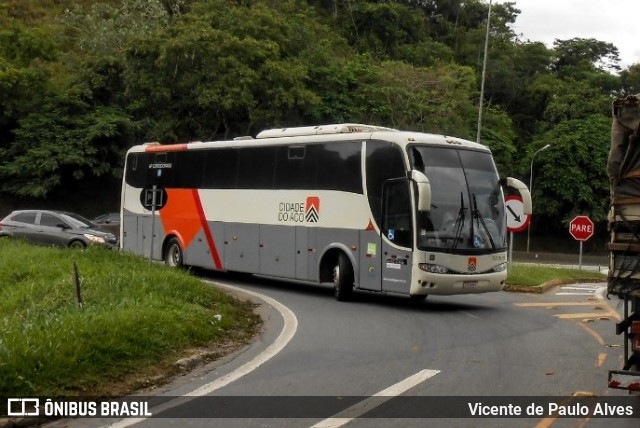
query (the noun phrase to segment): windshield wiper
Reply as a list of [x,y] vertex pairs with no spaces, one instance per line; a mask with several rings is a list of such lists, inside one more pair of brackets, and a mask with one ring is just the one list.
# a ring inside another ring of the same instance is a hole
[[484,220],[477,207],[476,194],[475,196],[475,192],[472,196],[473,209],[472,212],[473,219],[478,221],[478,224],[481,224],[484,230],[487,235],[491,245],[493,251],[496,247],[491,234]]
[[456,231],[452,247],[452,251],[456,249],[458,244],[462,239],[461,238],[464,226],[466,214],[466,208],[464,204],[463,192],[460,192],[461,200],[460,208],[454,227]]

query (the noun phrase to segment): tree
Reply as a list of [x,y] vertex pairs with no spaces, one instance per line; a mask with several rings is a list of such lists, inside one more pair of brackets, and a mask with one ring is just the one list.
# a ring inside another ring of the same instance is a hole
[[[72,181],[91,180],[110,174],[114,165],[118,165],[123,155],[123,137],[133,128],[130,120],[117,109],[107,107],[94,109],[77,94],[67,95],[53,95],[46,97],[39,111],[30,113],[20,121],[20,126],[16,131],[16,141],[7,149],[2,151],[2,156],[10,161],[0,164],[0,176],[4,177],[1,190],[18,195],[33,197],[44,197],[64,184],[72,186],[79,186]],[[118,145],[118,136],[121,140]]]
[[57,48],[53,42],[50,34],[40,29],[29,29],[17,21],[9,19],[5,20],[0,18],[0,82],[0,149],[10,144],[13,139],[12,130],[22,116],[38,108],[40,96],[46,89],[48,80],[52,72],[51,66],[58,53]]
[[[146,138],[161,141],[183,141],[187,139],[209,139],[217,136],[246,135],[262,127],[295,123],[318,103],[318,97],[308,89],[309,71],[301,57],[309,40],[315,40],[313,32],[319,28],[307,14],[310,10],[297,8],[297,14],[293,18],[261,2],[248,6],[229,7],[224,0],[193,5],[193,13],[182,16],[172,25],[149,36],[140,38],[127,52],[127,65],[125,76],[129,96],[136,101],[131,108],[137,120],[148,120]],[[280,2],[280,8],[294,8],[294,2]]]
[[623,96],[640,93],[640,64],[634,64],[623,70],[620,74],[620,78],[621,88],[618,93],[619,95]]
[[557,73],[565,76],[574,74],[586,69],[594,69],[602,71],[617,71],[620,69],[619,65],[619,52],[617,47],[610,43],[601,41],[591,38],[587,39],[583,38],[573,38],[568,40],[562,40],[556,39],[554,42],[554,49],[556,57],[553,66]]
[[579,119],[571,119],[560,122],[536,138],[531,147],[531,154],[545,144],[551,144],[550,148],[542,152],[536,158],[537,170],[534,200],[539,201],[535,209],[542,217],[547,219],[548,231],[562,229],[575,215],[588,213],[594,221],[606,221],[609,203],[609,189],[606,168],[609,149],[609,136],[611,125],[609,117],[603,114],[593,114]]

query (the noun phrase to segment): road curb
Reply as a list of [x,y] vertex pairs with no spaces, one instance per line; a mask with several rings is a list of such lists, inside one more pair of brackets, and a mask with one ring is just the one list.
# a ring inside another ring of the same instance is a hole
[[553,288],[564,285],[580,283],[581,282],[569,279],[564,280],[560,279],[555,279],[546,282],[538,286],[511,285],[506,285],[503,291],[512,292],[516,292],[534,294],[543,294]]

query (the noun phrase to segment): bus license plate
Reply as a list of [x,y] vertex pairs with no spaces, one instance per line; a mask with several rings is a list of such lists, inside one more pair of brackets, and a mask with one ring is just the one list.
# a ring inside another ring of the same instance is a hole
[[464,281],[463,284],[463,288],[473,288],[478,286],[478,281]]

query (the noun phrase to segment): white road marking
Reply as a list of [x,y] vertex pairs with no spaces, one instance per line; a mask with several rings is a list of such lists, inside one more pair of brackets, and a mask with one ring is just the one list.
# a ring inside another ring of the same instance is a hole
[[555,294],[561,296],[561,295],[580,296],[590,296],[594,295],[594,292],[586,292],[588,293],[582,292],[559,292]]
[[434,376],[440,372],[439,370],[433,370],[425,369],[391,386],[329,418],[322,421],[312,426],[311,428],[337,428],[342,426],[361,416],[372,409],[401,394]]
[[475,319],[480,319],[480,317],[471,313],[467,311],[461,311],[461,313],[463,313],[465,315]]
[[576,284],[569,286],[563,286],[559,289],[567,291],[561,291],[554,294],[562,296],[585,296],[594,295],[598,286],[597,284]]
[[[197,397],[209,394],[237,380],[256,369],[282,351],[296,333],[298,322],[294,313],[287,307],[274,299],[259,293],[233,286],[217,282],[212,284],[233,290],[244,294],[248,294],[266,302],[273,307],[282,315],[284,322],[284,326],[278,337],[265,350],[250,361],[241,366],[232,372],[208,384],[202,386],[182,396],[171,400],[151,409],[154,414],[157,414],[190,401],[191,397]],[[149,418],[133,418],[121,420],[107,426],[115,428],[124,428],[144,421]]]

